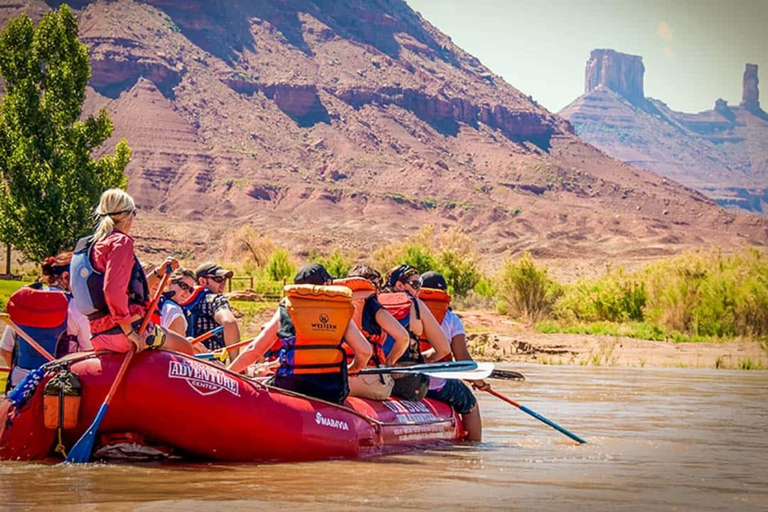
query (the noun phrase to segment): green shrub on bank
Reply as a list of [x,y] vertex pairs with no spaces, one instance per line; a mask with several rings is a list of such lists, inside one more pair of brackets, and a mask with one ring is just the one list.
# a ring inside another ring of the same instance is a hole
[[348,272],[354,264],[354,260],[344,255],[339,251],[337,250],[329,255],[321,255],[310,253],[308,258],[308,262],[313,262],[318,263],[324,266],[331,276],[338,278],[346,277]]
[[553,313],[555,317],[575,321],[597,322],[602,321],[614,322],[635,321],[640,322],[644,320],[643,310],[647,301],[647,293],[645,283],[641,277],[636,275],[628,275],[622,267],[614,270],[609,269],[602,278],[594,280],[586,280],[564,288],[564,294],[556,303]]
[[657,263],[647,269],[648,304],[644,311],[647,320],[669,330],[699,336],[730,337],[740,335],[759,337],[768,335],[768,260],[758,251],[751,250],[724,258],[719,252],[690,254],[670,261]]
[[290,256],[287,250],[282,248],[277,248],[272,254],[266,267],[268,277],[273,281],[277,281],[290,280],[291,283],[296,272],[296,267],[292,261]]
[[563,293],[560,285],[549,277],[546,269],[537,267],[530,254],[526,252],[518,261],[506,260],[499,276],[498,299],[504,306],[508,313],[533,323],[547,316],[558,297]]

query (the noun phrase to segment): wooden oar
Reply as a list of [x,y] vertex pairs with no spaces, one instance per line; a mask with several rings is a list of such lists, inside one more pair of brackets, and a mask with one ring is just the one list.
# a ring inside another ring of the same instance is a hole
[[424,373],[470,371],[478,368],[478,364],[474,361],[451,361],[449,362],[429,363],[406,366],[370,368],[364,368],[358,373],[363,374],[401,374]]
[[578,436],[532,410],[497,392],[492,389],[487,389],[482,389],[499,399],[516,407],[526,413],[554,428],[565,435],[581,444],[586,444],[587,442]]
[[[111,401],[122,380],[135,353],[135,347],[133,343],[129,341],[130,345],[129,351],[126,355],[114,381],[99,410],[91,425],[72,448],[66,458],[64,462],[75,463],[84,463],[90,460],[97,433]],[[169,265],[159,287],[157,289],[138,332],[139,336],[143,336],[159,300],[162,292],[170,278],[171,273],[171,269]]]
[[49,361],[53,361],[54,357],[33,339],[28,335],[17,325],[13,322],[7,313],[0,313],[0,321],[4,322],[20,337],[36,350],[40,354]]
[[205,341],[223,332],[223,326],[219,326],[191,340],[190,344],[194,346],[195,345]]

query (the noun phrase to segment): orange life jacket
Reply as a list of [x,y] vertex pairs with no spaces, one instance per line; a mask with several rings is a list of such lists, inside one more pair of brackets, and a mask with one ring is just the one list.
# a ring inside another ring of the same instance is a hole
[[346,364],[345,352],[342,348],[343,337],[354,311],[352,300],[352,293],[347,287],[335,286],[292,285],[284,287],[285,296],[280,305],[280,325],[278,336],[282,342],[279,359],[281,364],[276,374],[282,376],[302,374],[326,374],[342,372]]
[[[409,332],[410,342],[408,347],[398,362],[415,362],[422,363],[423,359],[416,336],[410,331],[410,317],[411,305],[415,306],[417,318],[420,319],[420,314],[417,303],[407,293],[401,292],[392,292],[378,294],[378,299],[382,306]],[[391,336],[387,335],[383,348],[386,355],[391,351],[395,341]]]
[[[451,296],[444,291],[439,289],[427,288],[422,288],[419,292],[418,297],[424,302],[439,324],[442,324],[449,308],[451,300]],[[424,334],[419,338],[420,350],[425,351],[432,347]],[[449,354],[440,361],[451,361],[453,357]]]
[[[368,364],[371,366],[377,366],[386,362],[386,355],[384,354],[383,345],[386,336],[379,326],[378,333],[371,332],[373,326],[367,325],[363,325],[363,311],[367,300],[376,294],[376,289],[375,285],[366,279],[361,277],[351,277],[347,278],[334,280],[334,285],[343,286],[349,288],[352,293],[352,302],[355,308],[353,316],[354,322],[372,346],[373,354]],[[349,346],[344,346],[348,359],[352,358],[354,354],[352,350]]]

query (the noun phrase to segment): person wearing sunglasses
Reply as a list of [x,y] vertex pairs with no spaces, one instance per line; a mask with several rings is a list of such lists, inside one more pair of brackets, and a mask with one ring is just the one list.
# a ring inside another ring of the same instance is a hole
[[[197,267],[194,274],[197,286],[187,301],[181,305],[186,312],[188,322],[187,335],[191,337],[197,337],[206,333],[219,326],[223,326],[223,333],[212,337],[202,343],[207,349],[212,351],[232,345],[240,341],[240,330],[229,303],[223,294],[226,286],[226,281],[233,276],[233,272],[224,268],[213,262],[205,262]],[[238,352],[236,348],[229,352],[230,357],[234,358]]]
[[[397,361],[396,365],[409,365],[427,362],[436,362],[450,354],[450,345],[438,322],[423,302],[417,297],[421,282],[418,270],[406,263],[393,268],[386,275],[384,292],[378,295],[378,301],[409,333],[409,343],[404,353]],[[428,376],[421,374],[403,376],[394,376],[395,382],[392,395],[409,400],[419,400],[425,397],[428,390],[429,382]],[[388,358],[395,346],[395,338],[387,336],[383,348]],[[423,336],[429,343],[428,350],[421,350],[418,339]]]
[[[167,290],[162,293],[158,306],[159,308],[159,321],[161,326],[181,336],[186,336],[188,321],[187,323],[186,315],[180,305],[188,300],[194,291],[195,275],[191,270],[180,268],[173,272]],[[199,351],[207,350],[203,348]]]

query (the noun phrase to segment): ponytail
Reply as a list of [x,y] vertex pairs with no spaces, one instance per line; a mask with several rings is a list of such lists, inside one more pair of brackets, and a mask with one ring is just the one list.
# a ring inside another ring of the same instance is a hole
[[94,234],[94,241],[97,242],[102,240],[112,233],[116,226],[116,219],[121,220],[132,213],[135,208],[134,200],[124,191],[120,189],[109,189],[102,194],[98,205],[94,212],[95,219],[99,221]]

